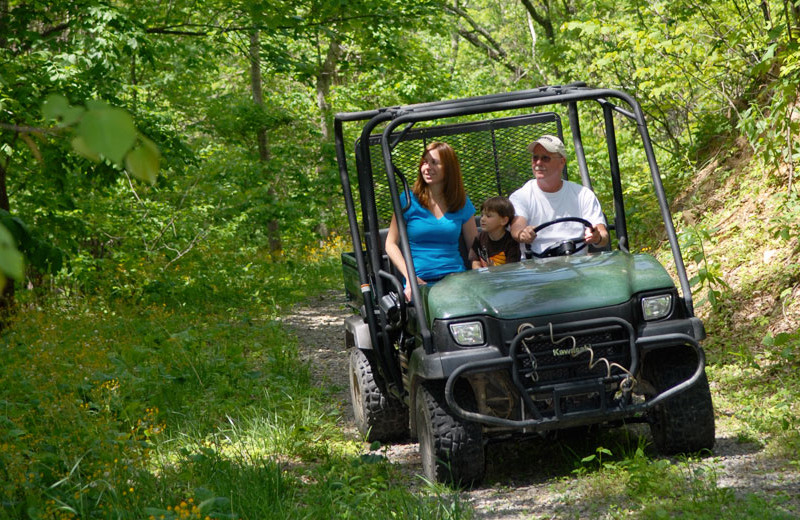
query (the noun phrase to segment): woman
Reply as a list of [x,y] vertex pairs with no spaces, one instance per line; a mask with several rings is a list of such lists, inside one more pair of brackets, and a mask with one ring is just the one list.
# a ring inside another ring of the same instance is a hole
[[[471,244],[478,233],[474,220],[475,208],[465,192],[460,167],[455,153],[450,145],[442,142],[432,142],[427,147],[420,160],[418,177],[412,189],[410,207],[404,213],[409,242],[418,284],[434,283],[450,273],[463,271],[465,267],[459,249],[459,237],[463,233],[466,244]],[[410,277],[400,247],[396,215],[393,215],[385,244],[385,250],[389,258],[405,279]],[[411,290],[407,281],[404,292],[407,300],[411,300]],[[402,206],[406,205],[405,192],[400,197]]]

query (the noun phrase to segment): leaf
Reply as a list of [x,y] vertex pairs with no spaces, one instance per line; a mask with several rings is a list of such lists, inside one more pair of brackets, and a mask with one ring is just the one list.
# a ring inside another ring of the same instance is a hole
[[[135,143],[137,132],[131,116],[125,110],[104,105],[104,108],[91,109],[86,112],[76,130],[77,136],[81,137],[90,151],[107,158],[120,167],[125,155]],[[97,101],[91,106],[98,106]]]
[[125,159],[125,165],[128,172],[136,178],[145,182],[154,183],[158,175],[160,159],[160,152],[154,143],[141,135],[141,144],[128,153]]
[[[23,274],[24,262],[22,254],[17,250],[16,243],[12,235],[5,226],[0,225],[0,271],[4,275],[19,281],[23,280]],[[5,285],[5,279],[3,279],[2,284]]]
[[85,110],[81,107],[74,107],[70,105],[65,97],[59,94],[51,94],[44,102],[42,106],[42,114],[46,120],[57,120],[61,126],[68,126],[78,121]]
[[73,148],[77,153],[86,158],[94,162],[100,162],[100,156],[92,149],[89,146],[84,139],[80,136],[76,136],[71,140],[71,144]]
[[385,456],[381,454],[376,454],[373,453],[369,454],[364,454],[360,455],[360,461],[365,464],[376,464],[387,460]]
[[209,513],[214,512],[219,509],[230,509],[230,500],[225,497],[221,497],[217,496],[217,497],[208,498],[200,503],[198,507],[201,513]]
[[69,104],[65,97],[59,94],[52,94],[46,98],[42,105],[42,111],[44,118],[50,120],[57,119],[61,113],[65,111],[69,105]]
[[761,59],[761,62],[765,62],[772,59],[774,57],[776,48],[777,48],[777,43],[772,43],[767,49]]

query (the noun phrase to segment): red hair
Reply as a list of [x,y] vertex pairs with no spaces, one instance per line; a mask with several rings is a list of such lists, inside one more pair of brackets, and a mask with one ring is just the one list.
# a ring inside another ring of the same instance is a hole
[[433,150],[438,150],[444,178],[443,191],[447,207],[446,212],[458,211],[463,208],[466,202],[466,196],[459,161],[453,148],[447,143],[435,141],[427,145],[425,151],[419,161],[418,176],[412,190],[422,206],[431,210],[431,196],[429,187],[422,177],[421,168],[427,153]]

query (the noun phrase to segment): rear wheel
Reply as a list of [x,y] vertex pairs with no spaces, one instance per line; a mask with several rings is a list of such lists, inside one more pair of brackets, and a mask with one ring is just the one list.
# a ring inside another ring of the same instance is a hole
[[[478,483],[483,477],[485,469],[485,458],[483,446],[481,426],[477,423],[466,421],[452,414],[445,401],[442,385],[424,384],[416,391],[415,408],[416,428],[419,441],[419,448],[425,476],[430,480],[460,486],[469,486]],[[461,399],[468,397],[462,393]]]
[[[714,411],[708,381],[704,371],[699,380],[690,388],[655,407],[649,414],[650,427],[656,449],[661,453],[667,455],[696,452],[711,449],[715,441]],[[647,377],[659,393],[664,391],[690,378],[697,366],[670,360],[660,360],[656,363],[650,363]]]
[[356,425],[361,434],[369,441],[385,441],[402,439],[408,437],[408,408],[401,402],[386,391],[386,386],[377,370],[372,352],[364,351],[354,347],[350,353],[350,390]]

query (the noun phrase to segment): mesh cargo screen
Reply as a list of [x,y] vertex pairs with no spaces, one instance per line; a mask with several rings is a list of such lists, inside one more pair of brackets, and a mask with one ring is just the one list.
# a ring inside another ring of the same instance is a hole
[[[508,196],[532,177],[528,144],[545,134],[556,135],[563,139],[560,120],[557,114],[550,112],[482,121],[413,129],[406,133],[391,153],[394,167],[406,177],[410,188],[416,180],[420,158],[427,144],[433,141],[443,141],[452,146],[458,156],[467,193],[478,211],[485,198],[499,195]],[[369,142],[377,212],[381,228],[389,225],[392,213],[391,201],[381,147],[382,135],[372,135]],[[402,191],[402,183],[398,178],[398,186]]]

